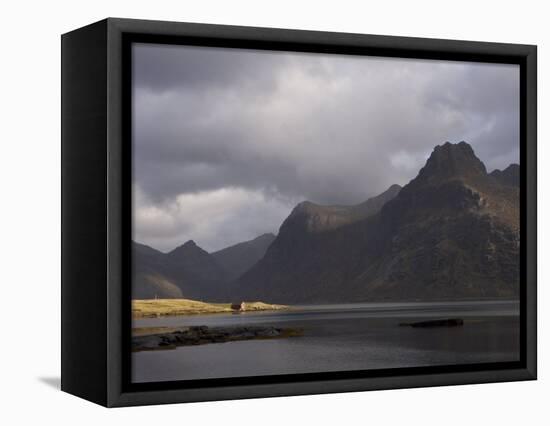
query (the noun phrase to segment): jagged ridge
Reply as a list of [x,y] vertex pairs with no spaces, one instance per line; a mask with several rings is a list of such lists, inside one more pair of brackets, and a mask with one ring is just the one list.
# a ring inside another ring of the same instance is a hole
[[500,183],[486,172],[486,168],[467,143],[437,146],[416,178],[404,187],[376,213],[358,220],[323,228],[323,232],[316,232],[326,221],[316,219],[319,210],[308,205],[299,207],[305,218],[299,223],[292,213],[282,225],[279,235],[262,260],[239,280],[236,291],[244,297],[260,297],[278,303],[347,302],[381,300],[426,300],[517,297],[519,290],[519,195],[518,189]]

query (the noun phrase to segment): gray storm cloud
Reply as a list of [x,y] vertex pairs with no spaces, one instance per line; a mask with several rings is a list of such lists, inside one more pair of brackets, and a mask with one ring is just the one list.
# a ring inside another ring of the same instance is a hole
[[296,203],[305,199],[324,204],[344,204],[357,203],[381,192],[394,183],[405,184],[416,175],[435,145],[448,141],[468,141],[490,170],[519,162],[519,68],[507,65],[345,56],[145,44],[138,44],[133,47],[133,118],[135,217],[134,239],[166,251],[191,238],[206,250],[215,250],[256,236],[264,232],[275,232]]

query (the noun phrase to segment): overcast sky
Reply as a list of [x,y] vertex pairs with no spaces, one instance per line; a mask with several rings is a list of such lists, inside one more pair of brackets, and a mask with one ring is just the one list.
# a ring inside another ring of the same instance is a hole
[[133,50],[134,239],[167,252],[190,239],[209,252],[270,232],[277,233],[279,226],[297,203],[304,200],[325,204],[356,204],[383,191],[395,183],[403,185],[414,178],[435,146],[446,141],[470,143],[489,171],[519,162],[519,67],[504,65],[246,50],[146,44],[135,44]]

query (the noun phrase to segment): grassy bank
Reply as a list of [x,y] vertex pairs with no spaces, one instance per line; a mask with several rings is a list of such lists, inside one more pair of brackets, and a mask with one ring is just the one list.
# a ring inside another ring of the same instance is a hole
[[[231,308],[231,303],[209,303],[186,299],[145,299],[143,300],[132,300],[132,314],[134,318],[183,315],[226,313],[237,312]],[[246,302],[245,312],[254,311],[277,310],[288,309],[289,306],[269,304],[261,302]]]

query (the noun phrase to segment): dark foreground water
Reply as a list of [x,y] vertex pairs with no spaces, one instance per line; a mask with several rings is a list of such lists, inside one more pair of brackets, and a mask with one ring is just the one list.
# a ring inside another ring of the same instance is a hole
[[[301,373],[477,363],[519,360],[519,304],[515,302],[455,302],[449,303],[363,304],[305,306],[292,311],[184,316],[134,320],[133,327],[205,325],[209,326],[262,324],[278,327],[301,327],[305,336],[283,339],[243,341],[183,347],[171,350],[132,353],[132,377],[134,382],[144,382]],[[464,326],[448,328],[416,328],[399,326],[399,323],[438,318],[464,318]]]

